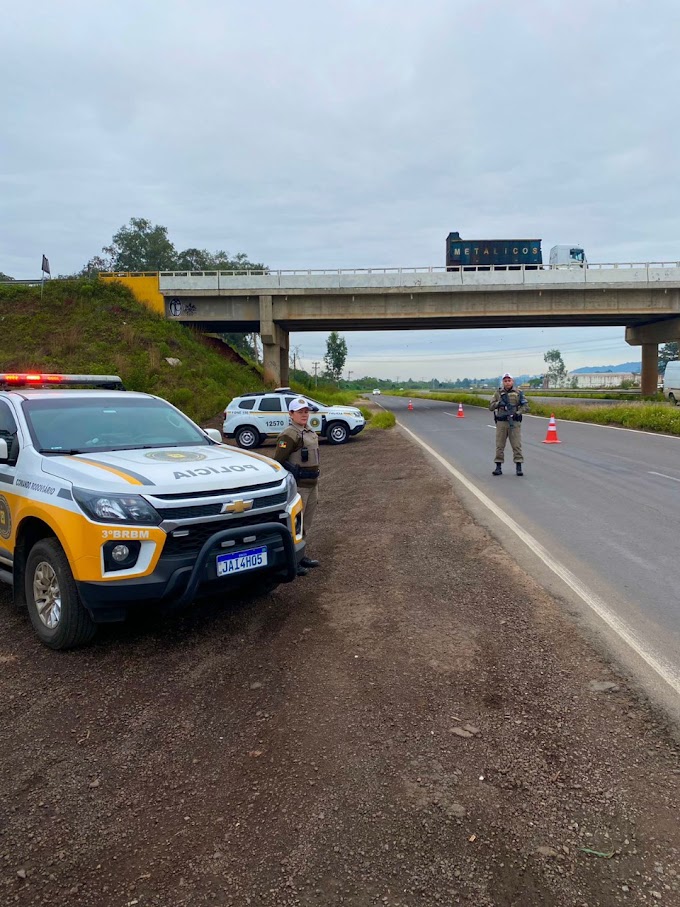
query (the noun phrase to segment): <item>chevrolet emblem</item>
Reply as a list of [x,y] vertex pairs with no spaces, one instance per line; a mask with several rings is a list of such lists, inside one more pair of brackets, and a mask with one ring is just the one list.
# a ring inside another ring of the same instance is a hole
[[242,513],[249,510],[253,507],[253,500],[243,501],[245,500],[237,500],[223,505],[221,513],[227,512],[232,513]]

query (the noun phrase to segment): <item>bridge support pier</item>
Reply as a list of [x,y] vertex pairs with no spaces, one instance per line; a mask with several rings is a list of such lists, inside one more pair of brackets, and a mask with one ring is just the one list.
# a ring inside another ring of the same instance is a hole
[[646,396],[652,396],[657,393],[658,377],[658,344],[654,343],[643,343],[641,346],[641,395]]
[[658,378],[658,343],[680,342],[680,318],[670,318],[664,320],[627,328],[625,338],[630,345],[638,345],[642,347],[641,395],[656,395]]
[[289,332],[277,325],[273,319],[273,304],[271,295],[261,295],[259,299],[260,317],[260,333],[263,345],[263,362],[265,383],[272,383],[276,386],[287,386],[289,379]]

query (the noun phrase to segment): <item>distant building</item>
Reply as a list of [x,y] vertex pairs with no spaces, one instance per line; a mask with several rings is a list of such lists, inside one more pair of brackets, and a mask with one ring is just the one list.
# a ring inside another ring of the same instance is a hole
[[605,388],[620,387],[623,382],[629,382],[635,385],[640,385],[640,375],[632,372],[604,372],[595,371],[591,372],[568,372],[567,387],[573,386],[575,380],[575,386],[579,388]]

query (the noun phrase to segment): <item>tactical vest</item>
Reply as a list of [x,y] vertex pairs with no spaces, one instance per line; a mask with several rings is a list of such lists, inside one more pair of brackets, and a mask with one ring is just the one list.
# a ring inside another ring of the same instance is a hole
[[[501,405],[506,397],[510,406],[516,411],[518,407],[527,405],[527,400],[523,392],[516,390],[513,386],[513,390],[505,391],[499,388]],[[495,421],[508,421],[508,413],[504,412],[502,413],[497,410],[494,414]],[[522,415],[518,413],[518,421],[522,421]]]
[[319,439],[317,433],[309,429],[301,429],[297,426],[292,426],[301,439],[301,446],[291,453],[287,460],[292,464],[300,468],[300,477],[297,485],[304,487],[310,487],[318,482],[320,466],[319,449]]

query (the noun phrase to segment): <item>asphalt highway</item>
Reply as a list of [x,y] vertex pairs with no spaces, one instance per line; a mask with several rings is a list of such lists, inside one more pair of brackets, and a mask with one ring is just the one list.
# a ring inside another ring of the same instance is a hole
[[466,406],[463,419],[457,417],[457,404],[414,398],[411,412],[406,398],[383,395],[377,403],[396,414],[399,425],[431,450],[472,509],[524,566],[551,590],[564,598],[606,641],[624,669],[636,676],[642,689],[679,717],[680,705],[680,438],[574,422],[557,422],[558,444],[546,444],[548,419],[525,415],[522,428],[525,477],[516,477],[508,442],[503,476],[492,476],[495,448],[493,415],[486,409]]

